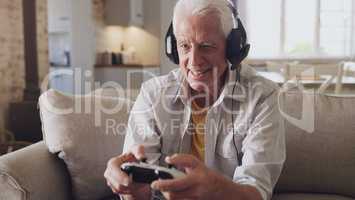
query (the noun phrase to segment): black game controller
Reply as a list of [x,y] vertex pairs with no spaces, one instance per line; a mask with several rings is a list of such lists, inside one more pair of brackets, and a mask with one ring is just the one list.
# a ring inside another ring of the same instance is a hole
[[184,175],[186,174],[174,168],[169,168],[163,167],[156,165],[149,164],[141,162],[142,163],[129,162],[127,163],[122,164],[121,169],[123,171],[132,178],[132,181],[138,183],[144,183],[149,184],[156,180],[161,179],[173,179],[182,177],[186,176]]

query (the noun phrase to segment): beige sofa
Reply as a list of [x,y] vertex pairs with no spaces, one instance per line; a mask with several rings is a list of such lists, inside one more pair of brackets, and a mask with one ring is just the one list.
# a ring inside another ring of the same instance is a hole
[[[284,169],[275,189],[273,200],[348,200],[355,199],[355,98],[344,98],[318,95],[295,92],[288,92],[280,95],[280,107],[286,120],[285,126],[287,137],[287,158]],[[62,161],[64,152],[69,155],[70,151],[58,150],[58,145],[54,147],[47,135],[45,135],[45,142],[38,143],[18,151],[0,157],[0,200],[24,199],[31,200],[62,200],[73,199],[73,187],[77,180],[72,177],[71,168],[73,164],[64,158],[66,164]],[[75,196],[78,199],[100,199],[110,195],[109,190],[100,191],[90,190],[86,197]],[[100,180],[93,184],[99,190],[99,186],[104,187],[104,182]],[[45,130],[50,122],[42,118]],[[101,177],[101,172],[92,172],[92,177],[96,174]],[[104,155],[105,159],[112,155]],[[90,148],[96,148],[91,143]],[[123,114],[124,119],[129,115]],[[59,98],[58,102],[65,101]],[[94,194],[100,194],[99,198]],[[121,150],[119,147],[116,153]],[[76,176],[82,171],[78,171]]]

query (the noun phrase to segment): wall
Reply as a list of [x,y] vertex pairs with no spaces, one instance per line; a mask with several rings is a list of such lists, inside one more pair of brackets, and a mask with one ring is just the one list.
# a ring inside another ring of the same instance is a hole
[[[0,68],[0,136],[3,132],[7,119],[7,113],[9,102],[18,102],[22,100],[23,90],[25,86],[24,59],[24,45],[23,32],[22,9],[22,0],[1,0],[0,3]],[[47,0],[37,0],[37,31],[39,76],[41,82],[48,72],[48,49],[47,18]]]
[[95,39],[95,24],[93,20],[93,5],[92,1],[86,0],[71,0],[71,24],[70,28],[71,34],[71,66],[74,71],[74,94],[84,94],[90,92],[93,88],[93,67],[94,65],[96,44]]
[[108,26],[105,25],[104,14],[104,0],[93,0],[93,15],[96,26],[96,49],[98,52],[111,51],[119,51],[122,43],[126,49],[133,46],[136,51],[137,57],[139,57],[143,65],[160,65],[160,5],[161,0],[155,0],[143,1],[144,24],[143,28],[130,27]]
[[173,69],[177,68],[178,66],[169,61],[165,54],[165,36],[172,19],[172,17],[173,9],[177,0],[171,0],[167,1],[163,0],[162,2],[161,0],[161,36],[160,40],[162,41],[160,46],[161,50],[160,54],[161,66],[161,72],[162,74],[166,74]]
[[41,84],[41,82],[49,72],[49,67],[48,46],[48,26],[47,5],[47,0],[37,0],[37,34],[38,64],[39,81]]

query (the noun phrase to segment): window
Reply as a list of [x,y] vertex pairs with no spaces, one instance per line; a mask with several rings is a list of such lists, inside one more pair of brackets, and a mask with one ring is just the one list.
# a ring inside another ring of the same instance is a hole
[[280,19],[280,7],[274,5],[279,5],[282,0],[246,0],[247,4],[246,13],[247,14],[246,19],[241,19],[244,21],[246,20],[246,27],[249,40],[251,44],[251,48],[250,57],[274,57],[279,54],[280,39],[280,21],[277,19]]
[[244,22],[245,20],[251,46],[250,58],[309,58],[350,57],[355,54],[355,0],[251,0],[245,0],[246,8],[246,16],[242,16]]
[[355,45],[353,35],[355,34],[354,30],[354,13],[355,9],[353,9],[354,4],[353,0],[321,0],[320,17],[320,49],[321,53],[323,53],[338,56],[342,56],[352,54],[354,54],[353,47]]

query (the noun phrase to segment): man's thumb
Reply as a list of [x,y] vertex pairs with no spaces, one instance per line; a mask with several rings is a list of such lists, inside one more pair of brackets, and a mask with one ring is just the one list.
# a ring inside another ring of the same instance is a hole
[[187,154],[175,154],[172,156],[166,157],[166,161],[169,165],[170,164],[177,166],[179,168],[186,168],[193,169],[197,167],[199,163],[199,160],[195,157],[191,155]]
[[144,148],[144,146],[142,145],[137,145],[139,146],[135,146],[132,151],[132,152],[136,158],[138,160],[142,160],[146,159]]

